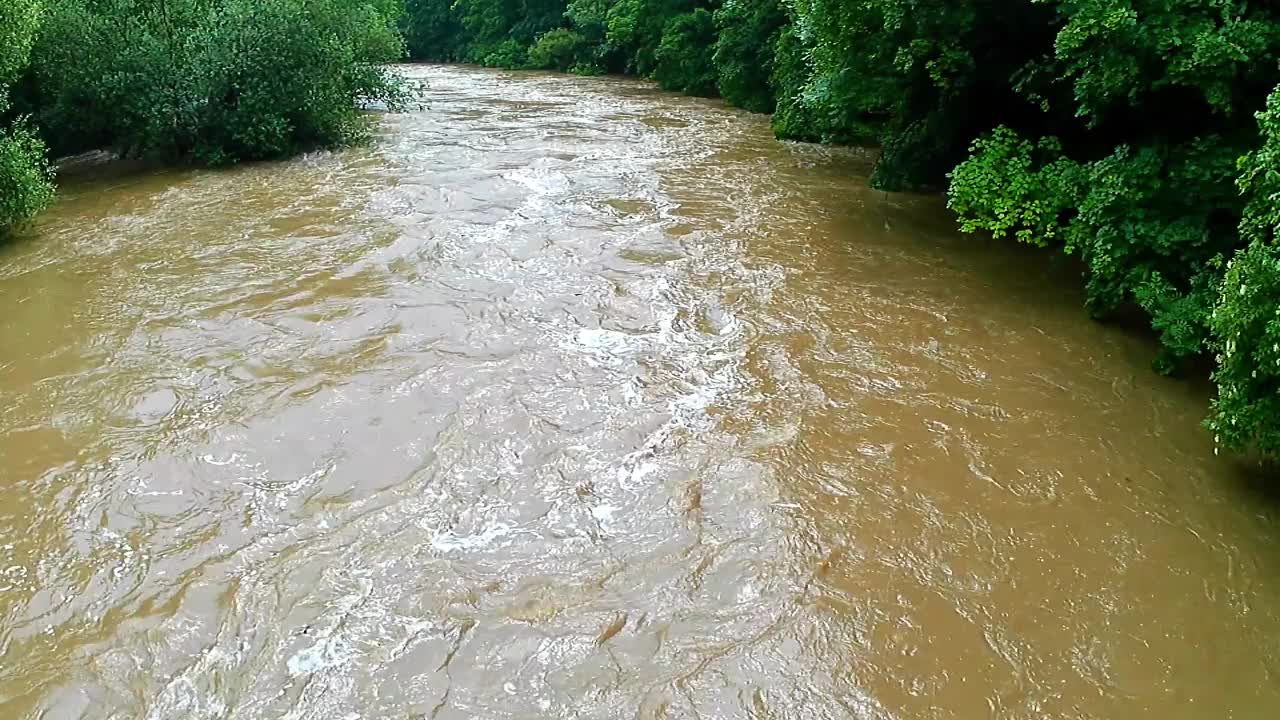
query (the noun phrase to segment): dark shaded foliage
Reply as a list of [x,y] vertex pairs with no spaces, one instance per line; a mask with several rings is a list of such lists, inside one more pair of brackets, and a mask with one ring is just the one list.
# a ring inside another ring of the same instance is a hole
[[465,58],[465,45],[462,24],[453,0],[405,0],[405,12],[401,20],[401,26],[409,56],[413,61],[442,62],[459,60]]
[[715,15],[718,32],[715,41],[713,60],[717,76],[716,81],[720,94],[729,102],[754,112],[769,113],[774,111],[776,100],[772,79],[774,74],[776,48],[779,36],[787,23],[787,15],[780,0],[727,0]]
[[717,93],[717,73],[713,61],[713,52],[717,34],[714,15],[702,7],[692,12],[674,17],[667,24],[655,56],[654,77],[663,89],[678,91],[693,95],[711,96]]

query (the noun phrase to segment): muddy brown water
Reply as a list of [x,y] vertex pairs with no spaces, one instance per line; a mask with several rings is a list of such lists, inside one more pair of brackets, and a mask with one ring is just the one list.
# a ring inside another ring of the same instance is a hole
[[60,200],[28,236],[0,253],[0,718],[547,719],[1275,718],[1280,711],[1280,524],[1274,507],[1200,430],[1204,390],[1151,375],[1149,342],[1085,320],[1075,278],[1036,253],[956,235],[938,200],[869,191],[865,153],[774,142],[765,118],[625,80],[519,75],[463,68],[405,68],[428,84],[426,108],[381,118],[373,146],[220,172],[93,172],[68,179]]

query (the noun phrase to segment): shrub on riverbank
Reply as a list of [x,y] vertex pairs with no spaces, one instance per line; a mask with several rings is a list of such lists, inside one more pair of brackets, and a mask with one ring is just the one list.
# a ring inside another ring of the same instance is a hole
[[713,55],[717,32],[714,16],[707,9],[699,8],[692,12],[674,17],[665,25],[661,41],[655,53],[654,77],[663,89],[701,96],[717,95],[717,75],[713,60]]
[[577,32],[564,28],[558,28],[542,35],[528,51],[529,67],[566,72],[580,64],[583,50],[586,46],[585,38]]
[[1256,451],[1267,457],[1280,457],[1280,311],[1276,308],[1280,295],[1280,249],[1272,243],[1258,240],[1234,257],[1228,270],[1210,320],[1218,355],[1214,379],[1219,389],[1208,425],[1215,434],[1215,442],[1235,451]]
[[1260,148],[1241,159],[1239,186],[1247,202],[1240,225],[1241,237],[1250,244],[1227,263],[1225,276],[1207,314],[1217,361],[1214,376],[1218,389],[1209,423],[1217,442],[1235,451],[1256,451],[1266,457],[1280,457],[1280,248],[1276,243],[1280,236],[1280,87],[1269,98],[1266,110],[1257,114],[1264,141]]
[[[31,218],[48,204],[52,195],[52,178],[44,145],[24,122],[16,121],[6,127],[0,124],[0,238]],[[8,88],[27,63],[43,9],[41,0],[9,0],[0,10],[0,116],[4,115],[8,106]]]
[[0,240],[17,227],[29,220],[48,205],[53,195],[53,176],[47,158],[47,149],[38,136],[24,123],[18,123],[6,129],[0,129]]
[[718,91],[728,102],[754,112],[767,113],[773,112],[776,102],[774,79],[776,48],[779,36],[787,23],[787,14],[780,0],[728,0],[715,14],[717,29],[713,60],[717,74],[716,83]]
[[454,8],[454,0],[405,0],[405,11],[401,19],[401,26],[409,56],[413,60],[427,62],[445,62],[462,60],[465,56],[464,35],[460,19]]
[[51,7],[34,49],[20,99],[57,152],[71,152],[108,145],[123,153],[212,164],[284,156],[308,147],[337,145],[359,140],[365,131],[357,103],[400,100],[399,82],[380,64],[401,57],[402,42],[396,28],[401,9],[397,0],[61,0]]

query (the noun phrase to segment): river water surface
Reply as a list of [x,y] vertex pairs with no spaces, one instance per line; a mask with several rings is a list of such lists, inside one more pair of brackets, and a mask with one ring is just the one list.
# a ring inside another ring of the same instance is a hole
[[372,146],[220,171],[125,172],[107,168],[67,179],[59,203],[0,260],[0,719],[594,719],[1275,718],[1280,711],[1280,527],[1274,503],[1214,450],[1200,427],[1205,391],[1149,373],[1150,343],[1086,321],[1072,271],[1005,244],[955,236],[938,200],[869,191],[865,153],[774,142],[765,117],[659,92],[640,82],[417,66],[404,71],[428,84],[421,110],[380,117]]

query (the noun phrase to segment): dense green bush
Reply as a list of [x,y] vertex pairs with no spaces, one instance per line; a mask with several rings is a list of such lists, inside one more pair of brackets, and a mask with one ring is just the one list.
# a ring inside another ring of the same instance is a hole
[[53,196],[52,173],[48,164],[46,147],[36,134],[24,124],[20,123],[0,131],[0,239],[29,219],[48,205]]
[[[44,8],[44,0],[8,0],[0,6],[0,88],[4,88],[16,79],[19,74],[25,67],[38,29],[43,16]],[[0,91],[0,98],[4,93]]]
[[669,21],[704,5],[697,0],[616,0],[607,12],[607,24],[606,43],[626,60],[625,70],[643,76],[651,76],[657,67],[657,54]]
[[[1163,350],[1157,361],[1158,370],[1171,371],[1207,349],[1207,316],[1218,271],[1209,262],[1215,257],[1232,251],[1239,241],[1225,220],[1238,203],[1231,190],[1235,165],[1231,149],[1211,139],[1181,146],[1152,145],[1136,150],[1124,145],[1105,158],[1083,164],[1065,158],[1057,138],[1042,138],[1034,144],[1003,128],[974,144],[974,154],[951,174],[950,206],[958,213],[963,231],[985,230],[1034,244],[1060,248],[1085,260],[1088,268],[1088,307],[1101,318],[1134,304],[1146,311],[1162,338]],[[1192,193],[1203,202],[1189,205],[1185,193]]]
[[551,69],[563,72],[582,65],[591,63],[593,59],[581,57],[587,46],[585,38],[578,32],[564,28],[559,28],[543,34],[528,51],[528,66],[537,69]]
[[1043,246],[1062,245],[1063,219],[1079,205],[1083,192],[1083,173],[1080,165],[1061,156],[1061,145],[1057,138],[1049,137],[1034,142],[1021,138],[1009,128],[1001,127],[973,143],[971,158],[957,167],[950,175],[949,207],[958,215],[962,232],[985,230],[997,237],[1009,236],[1025,243]]
[[[52,195],[52,177],[48,164],[45,146],[24,122],[17,122],[6,128],[0,126],[0,238],[29,219],[48,204]],[[43,13],[42,0],[7,0],[0,8],[0,116],[4,115],[8,106],[8,87],[26,65]]]
[[[627,72],[656,78],[660,49],[666,40],[665,86],[715,95],[717,81],[705,77],[717,39],[713,9],[720,5],[720,0],[453,0],[411,0],[403,23],[414,57],[427,60],[457,58],[484,65],[507,68],[527,67],[564,70],[582,74]],[[442,37],[450,23],[458,28],[452,37]],[[687,15],[694,16],[672,26],[677,18]],[[773,42],[767,36],[760,39],[764,45]],[[431,45],[448,50],[434,50]]]
[[513,39],[508,39],[500,42],[495,45],[474,51],[483,54],[479,56],[479,63],[491,67],[510,69],[517,69],[525,67],[528,62],[527,49],[517,41]]
[[[8,0],[0,6],[0,117],[10,118],[9,128],[0,128],[0,234],[44,208],[52,196],[52,175],[42,134],[59,153],[107,147],[129,154],[213,164],[281,156],[307,147],[336,145],[361,139],[367,131],[358,104],[378,101],[395,104],[407,99],[401,82],[381,64],[402,56],[404,47],[396,26],[402,14],[401,0],[59,0],[46,6],[39,0]],[[10,109],[8,86],[18,80]]]
[[827,123],[808,110],[802,88],[809,83],[813,73],[811,58],[797,28],[793,24],[782,28],[776,43],[773,73],[770,77],[770,84],[775,90],[775,110],[772,121],[773,131],[779,138],[813,142],[830,142],[838,140],[825,134]]
[[583,45],[580,49],[578,63],[570,71],[581,74],[601,74],[607,72],[622,72],[624,68],[624,61],[618,51],[606,42],[608,27],[608,14],[614,0],[569,0],[565,13],[565,17],[573,28],[583,39]]
[[63,153],[107,144],[126,153],[170,159],[192,159],[211,164],[282,156],[306,147],[335,145],[358,140],[366,130],[356,104],[371,101],[394,102],[402,98],[398,81],[379,64],[402,56],[402,44],[395,27],[400,11],[396,0],[169,0],[141,3],[136,0],[61,0],[49,14],[34,51],[23,100],[54,147]]
[[713,58],[717,32],[713,14],[705,9],[699,8],[690,13],[679,15],[668,21],[655,56],[654,77],[663,89],[678,91],[693,95],[706,96],[715,95],[717,90],[717,73]]
[[508,35],[526,48],[531,46],[538,38],[548,31],[565,25],[567,6],[567,0],[519,0],[517,18]]
[[410,59],[421,61],[438,62],[459,60],[465,57],[464,36],[461,22],[453,0],[406,0],[404,14],[400,22]]
[[1280,86],[1269,98],[1266,109],[1257,115],[1264,141],[1261,147],[1241,160],[1239,186],[1247,201],[1240,228],[1242,237],[1250,244],[1230,261],[1209,318],[1217,362],[1214,377],[1218,390],[1209,424],[1218,442],[1235,451],[1254,450],[1269,458],[1280,457],[1280,245],[1280,114]]
[[787,15],[780,0],[728,0],[714,15],[718,31],[715,43],[713,59],[717,75],[716,80],[720,94],[731,103],[755,112],[769,113],[774,111],[776,100],[771,79],[774,72],[775,50],[781,30],[787,24]]
[[461,54],[469,61],[491,66],[509,68],[524,67],[528,60],[528,50],[541,35],[565,24],[567,0],[454,0],[453,9],[463,30],[462,37],[456,40],[456,44],[464,49]]
[[1254,450],[1269,458],[1280,457],[1280,249],[1274,243],[1256,241],[1231,261],[1211,321],[1218,353],[1214,377],[1218,390],[1209,424],[1218,443],[1236,451]]
[[282,156],[310,146],[333,146],[363,139],[367,129],[356,104],[372,101],[397,101],[401,99],[396,79],[375,63],[398,59],[403,51],[387,7],[345,2],[232,0],[219,12],[210,13],[196,31],[206,39],[193,54],[194,87],[182,89],[183,103],[194,105],[189,122],[192,129],[192,151],[199,160],[212,163]]
[[518,20],[519,4],[510,0],[454,0],[453,9],[463,30],[463,38],[459,40],[459,45],[465,48],[464,58],[472,62],[483,62],[487,56],[494,53],[498,45],[508,39],[515,24]]

